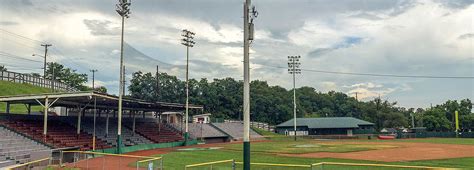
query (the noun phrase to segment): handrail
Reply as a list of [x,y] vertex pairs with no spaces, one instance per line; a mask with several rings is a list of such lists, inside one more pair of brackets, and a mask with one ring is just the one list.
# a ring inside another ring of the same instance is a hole
[[21,167],[32,164],[39,162],[46,161],[44,160],[48,160],[51,158],[45,158],[41,159],[29,162],[22,164],[17,165],[9,167],[8,169],[12,170],[12,169]]
[[218,161],[210,162],[195,164],[190,165],[186,165],[185,168],[195,167],[200,166],[214,164],[223,163],[232,162],[235,160],[231,159],[230,160],[226,160]]
[[[291,167],[309,167],[307,168],[311,167],[311,165],[307,165],[293,164],[283,164],[267,163],[249,163],[252,165],[257,165],[272,166],[276,166]],[[243,164],[243,162],[234,162],[237,164]]]
[[82,151],[61,151],[64,153],[76,153],[89,154],[93,154],[109,156],[117,156],[122,157],[139,158],[154,159],[158,158],[160,159],[163,157],[157,157],[141,156],[133,155],[117,154],[106,153],[98,152]]
[[399,165],[397,165],[381,164],[377,164],[359,163],[348,163],[330,162],[322,162],[318,163],[312,164],[313,166],[316,165],[341,165],[358,166],[370,166],[387,167],[404,168],[410,168],[427,169],[449,169],[451,168],[438,167],[420,166]]

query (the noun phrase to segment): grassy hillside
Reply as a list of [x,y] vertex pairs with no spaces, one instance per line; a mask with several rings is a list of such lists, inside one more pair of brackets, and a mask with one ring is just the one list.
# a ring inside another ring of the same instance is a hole
[[[46,93],[51,92],[51,90],[46,88],[39,87],[28,84],[15,83],[6,81],[0,81],[0,96],[16,95],[27,94],[31,94]],[[27,111],[26,107],[25,106],[20,104],[21,105],[11,105],[10,113],[26,113]],[[6,104],[2,102],[0,104],[0,112],[5,112]],[[32,112],[36,112],[42,109],[40,108],[42,107],[35,106],[33,107],[32,108]]]

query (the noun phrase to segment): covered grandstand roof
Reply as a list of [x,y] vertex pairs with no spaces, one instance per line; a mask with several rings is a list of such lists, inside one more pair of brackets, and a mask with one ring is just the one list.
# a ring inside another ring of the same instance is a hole
[[[328,117],[326,118],[297,118],[297,126],[306,126],[309,128],[313,129],[334,128],[357,128],[361,125],[373,125],[375,124],[366,121],[351,117]],[[279,127],[292,127],[294,126],[293,119],[292,119],[278,125],[276,126]]]
[[[94,98],[96,98],[97,108],[108,109],[117,109],[118,105],[119,97],[117,96],[103,93],[88,91],[84,92],[60,93],[29,94],[25,95],[0,96],[0,102],[7,102],[11,104],[22,104],[41,105],[40,101],[42,104],[47,97],[52,103],[53,101],[52,107],[60,106],[72,108],[80,106],[81,107],[93,107],[94,103]],[[177,103],[157,102],[153,102],[137,99],[125,97],[123,100],[123,108],[129,110],[153,111],[160,110],[181,110],[185,109],[185,105]],[[189,104],[189,108],[198,109],[202,109],[202,106],[194,105]]]

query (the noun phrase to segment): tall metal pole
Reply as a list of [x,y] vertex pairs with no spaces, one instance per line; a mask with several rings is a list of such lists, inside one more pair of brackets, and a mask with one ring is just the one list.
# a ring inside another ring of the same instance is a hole
[[296,103],[296,92],[295,79],[295,75],[301,73],[301,71],[299,68],[300,63],[299,60],[300,56],[288,56],[288,70],[291,75],[292,73],[293,81],[293,104],[294,122],[293,120],[294,126],[294,140],[296,141],[297,124],[297,120],[296,109],[297,108]]
[[243,72],[244,76],[243,91],[243,119],[244,123],[243,136],[243,170],[250,170],[250,137],[249,133],[250,127],[250,90],[249,57],[249,7],[251,3],[250,0],[246,0],[244,4],[244,21],[243,19],[244,25],[243,24],[244,34],[244,47],[243,51],[244,55]]
[[189,113],[189,46],[186,46],[187,53],[186,62],[186,103],[185,120],[185,140],[187,143],[188,133]]
[[120,15],[122,20],[121,43],[120,67],[120,81],[119,92],[118,113],[118,120],[117,141],[117,153],[122,153],[122,148],[121,150],[122,144],[121,136],[122,116],[122,108],[124,85],[124,81],[123,83],[124,77],[123,59],[124,33],[124,18],[127,17],[128,19],[130,11],[129,6],[132,4],[127,0],[119,0],[119,4],[116,5],[117,9],[116,10],[119,14]]
[[186,46],[186,99],[185,118],[185,131],[184,135],[185,141],[185,145],[187,145],[188,137],[189,137],[188,130],[188,123],[189,117],[188,119],[189,113],[189,47],[193,47],[195,43],[193,40],[195,33],[185,29],[182,32],[183,39],[182,40],[182,44]]
[[[293,104],[294,108],[293,106],[294,118],[294,141],[296,141],[297,124],[296,107],[296,97],[295,80],[295,76],[296,72],[294,70],[292,75],[293,77]],[[293,68],[295,64],[295,60],[293,60]]]
[[[94,105],[93,126],[93,149],[91,150],[95,150],[96,148],[96,115],[97,107],[96,109],[97,101],[95,95],[94,97]],[[92,73],[92,88],[94,92],[95,90],[95,72],[99,71],[95,69],[89,71],[93,72]]]

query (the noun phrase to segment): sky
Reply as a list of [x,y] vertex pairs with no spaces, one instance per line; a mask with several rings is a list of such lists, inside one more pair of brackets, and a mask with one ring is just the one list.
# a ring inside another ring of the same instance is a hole
[[[292,78],[286,69],[289,56],[300,55],[302,74],[296,76],[296,87],[310,86],[321,92],[340,91],[365,101],[379,97],[398,102],[397,106],[426,108],[431,104],[439,104],[447,100],[474,99],[474,79],[437,79],[360,76],[322,73],[309,70],[340,72],[382,74],[474,77],[474,0],[337,0],[252,0],[259,14],[255,20],[255,38],[250,48],[251,80],[266,80],[270,84],[292,89]],[[5,65],[9,70],[27,73],[34,72],[42,73],[42,58],[31,54],[44,54],[44,48],[39,45],[43,42],[52,43],[47,60],[58,62],[87,75],[90,69],[97,69],[96,83],[107,87],[112,95],[118,92],[121,19],[115,10],[116,0],[0,0],[0,53],[0,65]],[[135,71],[154,72],[159,64],[159,71],[185,78],[186,48],[180,42],[182,28],[195,32],[196,45],[190,49],[190,78],[205,78],[209,79],[231,77],[242,81],[243,39],[243,0],[134,0],[130,6],[131,12],[130,17],[125,19],[125,62],[127,80]]]

